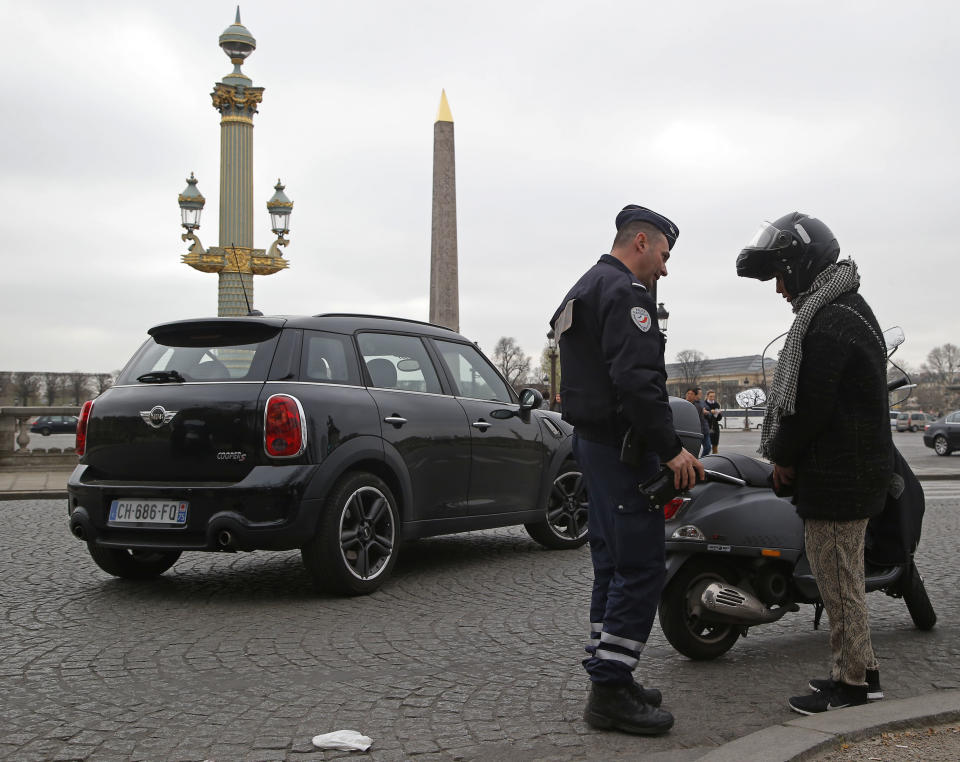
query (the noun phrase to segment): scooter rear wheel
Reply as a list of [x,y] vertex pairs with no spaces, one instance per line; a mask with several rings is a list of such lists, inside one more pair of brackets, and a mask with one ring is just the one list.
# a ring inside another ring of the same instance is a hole
[[928,596],[922,578],[913,562],[909,574],[909,578],[904,587],[903,597],[915,626],[922,631],[929,631],[936,625],[937,617]]
[[741,635],[742,627],[736,625],[705,622],[700,620],[699,613],[702,608],[700,597],[707,585],[716,582],[735,583],[737,576],[730,568],[705,559],[691,559],[676,574],[664,590],[659,607],[659,621],[664,634],[673,647],[682,654],[694,660],[710,660],[720,656],[730,649]]

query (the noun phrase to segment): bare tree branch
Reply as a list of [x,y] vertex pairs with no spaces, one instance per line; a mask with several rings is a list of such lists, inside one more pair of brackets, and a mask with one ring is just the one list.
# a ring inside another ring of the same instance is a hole
[[496,344],[492,358],[497,367],[512,386],[522,385],[526,381],[531,365],[531,358],[525,355],[513,337],[501,337]]

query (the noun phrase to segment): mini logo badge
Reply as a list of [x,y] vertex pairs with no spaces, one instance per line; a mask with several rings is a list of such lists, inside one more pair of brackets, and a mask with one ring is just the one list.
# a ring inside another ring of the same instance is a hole
[[178,411],[167,411],[162,405],[158,405],[147,411],[140,411],[140,417],[150,426],[157,429],[169,422],[177,415]]
[[649,312],[645,309],[641,307],[633,307],[630,312],[631,318],[633,321],[641,331],[646,332],[651,328],[651,318]]

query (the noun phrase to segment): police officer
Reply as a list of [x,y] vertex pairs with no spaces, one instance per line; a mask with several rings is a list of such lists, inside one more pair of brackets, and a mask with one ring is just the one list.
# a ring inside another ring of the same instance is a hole
[[657,473],[662,462],[672,470],[677,488],[691,487],[704,471],[699,461],[683,448],[675,431],[665,385],[664,338],[658,326],[652,288],[658,279],[667,275],[666,263],[679,232],[669,219],[649,209],[630,204],[616,216],[617,231],[610,254],[606,254],[572,287],[551,320],[560,348],[563,418],[574,426],[574,454],[585,476],[590,501],[589,531],[594,577],[590,611],[591,633],[584,666],[592,682],[584,718],[591,726],[652,735],[669,731],[674,717],[661,707],[661,692],[635,683],[633,673],[650,632],[665,577],[664,517],[639,493],[639,484]]

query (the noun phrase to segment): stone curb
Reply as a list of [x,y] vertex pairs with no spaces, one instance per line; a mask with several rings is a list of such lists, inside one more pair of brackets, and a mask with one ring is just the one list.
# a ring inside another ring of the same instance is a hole
[[800,718],[761,730],[730,742],[697,758],[697,762],[741,762],[745,760],[763,760],[767,762],[801,762],[842,741],[857,741],[883,732],[941,724],[960,719],[960,690],[950,690],[906,699],[878,701],[864,706]]
[[30,490],[8,491],[0,491],[0,501],[25,500],[50,499],[67,499],[68,495],[67,491],[65,490]]

